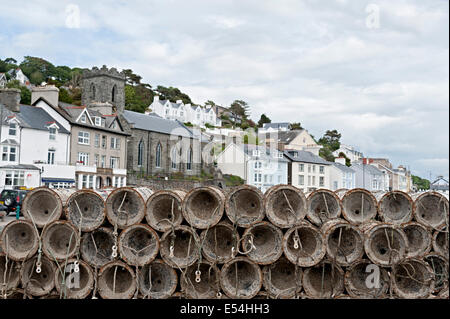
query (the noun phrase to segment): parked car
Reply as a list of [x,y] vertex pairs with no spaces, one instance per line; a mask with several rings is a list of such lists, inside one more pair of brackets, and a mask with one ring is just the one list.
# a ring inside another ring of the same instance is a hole
[[[22,203],[28,191],[29,190],[25,190],[17,189],[8,190],[4,189],[0,194],[0,205],[4,205],[6,208],[6,213],[7,215],[11,213],[11,212],[15,213],[18,206],[21,208]],[[22,215],[22,211],[20,209],[20,215]]]
[[7,207],[1,204],[0,205],[0,221],[3,221],[5,216],[8,215],[7,208]]

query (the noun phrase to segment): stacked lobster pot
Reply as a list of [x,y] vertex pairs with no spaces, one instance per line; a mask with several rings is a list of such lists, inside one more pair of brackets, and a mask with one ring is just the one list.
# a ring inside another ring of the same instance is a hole
[[149,299],[171,298],[208,299],[241,298],[245,299],[388,298],[448,298],[449,236],[448,229],[449,201],[438,192],[427,192],[411,195],[398,191],[372,193],[365,189],[337,190],[319,189],[306,194],[292,185],[276,185],[263,193],[255,186],[244,185],[224,190],[213,186],[182,190],[152,190],[146,187],[127,187],[97,190],[53,189],[37,188],[29,192],[23,202],[24,219],[16,220],[5,226],[0,237],[0,298]]

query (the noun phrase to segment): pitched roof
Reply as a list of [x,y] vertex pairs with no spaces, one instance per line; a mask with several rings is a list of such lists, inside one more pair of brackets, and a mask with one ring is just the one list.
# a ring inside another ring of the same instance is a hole
[[287,128],[289,127],[289,123],[287,122],[280,122],[278,123],[264,123],[263,126],[264,129],[273,128]]
[[364,170],[363,169],[368,172],[374,175],[383,175],[383,174],[379,169],[372,165],[366,165],[358,163],[355,163],[350,167],[355,168],[360,170]]
[[101,117],[105,119],[106,127],[101,126],[97,126],[94,124],[90,124],[88,120],[86,123],[75,122],[79,116],[86,108],[85,106],[81,106],[73,105],[66,103],[62,102],[58,102],[59,108],[55,108],[55,110],[72,124],[80,126],[87,127],[100,130],[123,135],[130,135],[122,130],[109,129],[109,124],[118,116],[114,114],[111,116],[104,115],[97,111],[89,108],[87,108],[87,111],[91,117],[96,116]]
[[[262,146],[251,144],[243,144],[243,149],[245,154],[254,159],[257,158],[265,160],[275,160],[283,162],[289,162],[284,157],[280,158],[274,156],[270,149],[264,146]],[[254,156],[253,153],[254,149],[259,151],[259,156]],[[278,150],[275,151],[278,152]]]
[[[293,151],[284,151],[284,155],[290,160],[294,162],[302,162],[318,164],[330,165],[334,163],[330,162],[329,162],[322,158],[313,154],[313,153],[306,151],[300,150],[297,150]],[[297,156],[294,156],[295,153],[297,153]]]
[[332,165],[337,168],[344,172],[350,173],[354,173],[355,171],[349,167],[340,163],[338,163],[334,162]]
[[58,131],[61,133],[69,134],[70,132],[66,130],[63,126],[52,117],[42,108],[28,105],[24,105],[20,104],[20,112],[15,113],[5,108],[3,110],[3,123],[6,124],[6,119],[12,116],[16,116],[22,127],[48,131],[48,126],[53,122],[59,127]]
[[282,131],[278,132],[278,142],[284,143],[288,144],[289,143],[293,140],[301,133],[305,130],[301,129],[300,130]]
[[163,118],[127,110],[124,110],[123,115],[127,121],[131,124],[133,124],[134,128],[143,130],[156,132],[160,133],[169,134],[191,138],[198,138],[193,135],[191,130],[187,128],[184,124],[177,120],[171,120]]

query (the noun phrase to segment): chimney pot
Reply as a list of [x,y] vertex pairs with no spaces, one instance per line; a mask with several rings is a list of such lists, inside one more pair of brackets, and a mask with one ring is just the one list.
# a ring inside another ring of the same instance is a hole
[[20,112],[20,96],[21,92],[19,89],[11,88],[9,89],[0,89],[0,104],[2,104],[9,110],[13,112]]
[[48,85],[44,86],[40,86],[32,88],[31,99],[31,104],[32,104],[40,98],[42,97],[43,98],[53,106],[56,107],[58,106],[59,94],[59,90],[56,86],[52,85]]

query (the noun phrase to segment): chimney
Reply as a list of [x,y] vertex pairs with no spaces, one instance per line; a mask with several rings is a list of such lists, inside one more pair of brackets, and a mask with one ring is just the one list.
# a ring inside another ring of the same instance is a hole
[[13,112],[20,112],[20,97],[21,91],[18,89],[0,89],[0,104],[2,104],[9,110]]
[[159,101],[159,95],[155,95],[153,99],[153,102]]
[[31,104],[32,104],[37,100],[42,97],[43,98],[49,103],[51,104],[51,106],[57,107],[58,105],[59,94],[59,90],[56,86],[52,85],[48,85],[44,86],[41,86],[32,88],[31,99]]
[[182,100],[176,100],[176,104],[182,104]]
[[337,157],[336,159],[335,157],[335,162],[343,165],[346,165],[346,159],[343,157]]

